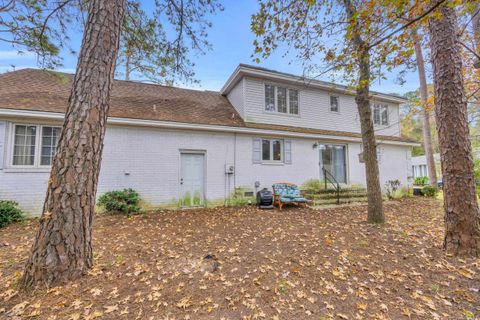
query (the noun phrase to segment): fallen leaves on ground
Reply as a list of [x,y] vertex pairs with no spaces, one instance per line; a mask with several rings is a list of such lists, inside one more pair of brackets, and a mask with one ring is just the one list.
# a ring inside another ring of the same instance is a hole
[[443,215],[440,202],[419,198],[387,203],[385,207],[387,222],[384,226],[365,224],[366,206],[314,209],[290,207],[285,210],[262,211],[252,207],[203,209],[179,211],[160,211],[128,218],[123,216],[97,216],[94,225],[94,268],[84,277],[63,286],[27,294],[16,292],[16,285],[29,251],[38,222],[32,221],[0,229],[0,318],[13,319],[323,319],[473,319],[480,316],[480,264],[479,259],[450,257],[442,251],[443,229]]

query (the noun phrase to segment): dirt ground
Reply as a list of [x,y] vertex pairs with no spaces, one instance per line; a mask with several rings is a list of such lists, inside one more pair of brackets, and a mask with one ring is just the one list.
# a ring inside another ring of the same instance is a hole
[[425,199],[407,199],[385,204],[387,224],[380,226],[366,224],[366,205],[339,208],[317,209],[288,208],[284,210],[262,211],[252,207],[153,212],[128,218],[124,216],[97,216],[94,225],[94,252],[95,266],[87,276],[67,285],[20,295],[15,288],[27,256],[38,221],[33,221],[12,225],[0,231],[0,318],[5,319],[338,319],[473,319],[480,317],[480,259],[448,257],[442,250],[443,218],[440,201]]

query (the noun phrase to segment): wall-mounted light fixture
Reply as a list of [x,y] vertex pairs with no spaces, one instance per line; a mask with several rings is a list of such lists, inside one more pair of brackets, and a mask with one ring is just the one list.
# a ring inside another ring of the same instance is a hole
[[312,147],[314,149],[318,147],[318,142],[315,142]]

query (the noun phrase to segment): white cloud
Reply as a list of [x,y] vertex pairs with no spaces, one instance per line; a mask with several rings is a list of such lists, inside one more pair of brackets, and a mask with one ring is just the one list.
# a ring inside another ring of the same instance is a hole
[[28,59],[34,59],[36,58],[36,54],[34,52],[30,52],[26,51],[27,52],[20,52],[16,50],[4,50],[0,51],[0,60],[14,60],[12,59],[18,60],[23,59],[21,60]]

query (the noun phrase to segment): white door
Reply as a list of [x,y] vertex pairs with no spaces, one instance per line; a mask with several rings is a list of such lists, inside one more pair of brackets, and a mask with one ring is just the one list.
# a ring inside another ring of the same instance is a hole
[[181,206],[185,207],[202,206],[204,205],[204,154],[182,153],[181,156],[181,174],[180,178],[181,200]]

